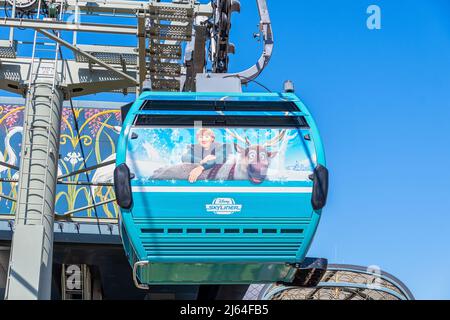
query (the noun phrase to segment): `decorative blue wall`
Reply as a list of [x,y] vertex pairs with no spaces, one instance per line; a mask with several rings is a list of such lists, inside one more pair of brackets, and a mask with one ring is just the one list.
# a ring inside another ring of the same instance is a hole
[[[75,115],[78,121],[79,135],[77,133],[72,108],[63,108],[63,120],[61,126],[61,138],[59,168],[60,174],[66,174],[84,168],[85,164],[90,166],[113,159],[115,160],[116,144],[121,127],[120,109],[74,108]],[[0,160],[18,166],[20,162],[20,149],[21,143],[24,105],[0,105]],[[56,214],[63,214],[69,210],[86,206],[92,204],[92,198],[99,202],[114,198],[113,187],[96,187],[68,185],[58,185],[58,189],[56,205]],[[91,209],[76,213],[73,217],[116,218],[119,211],[114,202],[99,207],[95,210]],[[89,181],[106,182],[111,182],[114,165],[89,172]],[[0,193],[13,197],[17,196],[17,183],[0,182]],[[14,214],[15,206],[14,202],[0,198],[0,214]],[[15,170],[0,166],[0,179],[14,179],[18,177]],[[87,174],[85,173],[64,179],[66,181],[87,181]],[[81,149],[80,144],[84,147],[84,157]]]

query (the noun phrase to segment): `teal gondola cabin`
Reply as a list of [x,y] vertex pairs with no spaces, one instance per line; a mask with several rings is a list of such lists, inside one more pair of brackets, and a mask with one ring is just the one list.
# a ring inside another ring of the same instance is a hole
[[117,164],[114,176],[117,201],[121,209],[120,226],[122,241],[138,287],[145,288],[149,285],[166,284],[240,284],[280,282],[294,283],[314,236],[327,198],[328,178],[323,147],[317,127],[307,107],[293,93],[166,93],[144,92],[127,111],[117,148]]

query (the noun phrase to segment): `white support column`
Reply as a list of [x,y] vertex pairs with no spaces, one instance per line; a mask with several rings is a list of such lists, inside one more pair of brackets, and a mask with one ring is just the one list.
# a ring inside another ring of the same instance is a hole
[[[50,78],[39,78],[31,85],[25,112],[23,140],[22,141],[21,158],[15,226],[12,243],[5,299],[12,300],[23,300],[50,299],[51,293],[54,212],[58,165],[58,156],[60,133],[61,112],[63,100],[63,94],[61,88]],[[40,63],[38,68],[43,67]]]

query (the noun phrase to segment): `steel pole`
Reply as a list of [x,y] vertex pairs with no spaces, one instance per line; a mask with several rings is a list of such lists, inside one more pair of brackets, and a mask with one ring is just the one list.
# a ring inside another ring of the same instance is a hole
[[12,242],[5,299],[12,300],[23,300],[50,299],[51,293],[54,213],[58,166],[61,113],[63,101],[63,93],[57,82],[51,77],[38,77],[30,86],[26,104],[20,166],[15,227]]

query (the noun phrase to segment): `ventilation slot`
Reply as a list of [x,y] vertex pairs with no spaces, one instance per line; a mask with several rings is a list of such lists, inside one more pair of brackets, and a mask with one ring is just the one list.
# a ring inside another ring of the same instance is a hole
[[239,234],[240,232],[240,230],[238,229],[225,229],[224,232],[226,234]]
[[143,233],[154,234],[162,234],[164,233],[164,229],[158,229],[154,228],[156,229],[141,229],[142,234]]
[[224,228],[223,230],[220,228],[209,228],[205,229],[199,228],[190,228],[186,229],[180,228],[170,228],[166,230],[165,228],[144,228],[140,230],[144,234],[167,234],[184,234],[182,233],[191,234],[260,234],[258,233],[267,234],[277,235],[284,234],[303,234],[305,230],[300,228],[294,229],[288,229],[266,228],[262,229],[254,228],[244,228],[241,232],[241,229],[237,228]]
[[183,229],[168,229],[168,233],[171,234],[179,234],[183,233]]
[[277,233],[277,229],[262,229],[262,233],[265,234],[275,234]]
[[187,232],[189,234],[200,234],[202,233],[202,229],[187,229],[186,233]]
[[221,230],[219,229],[207,229],[204,231],[208,234],[217,234],[221,233]]
[[301,234],[303,233],[303,229],[281,229],[281,233],[284,234]]

